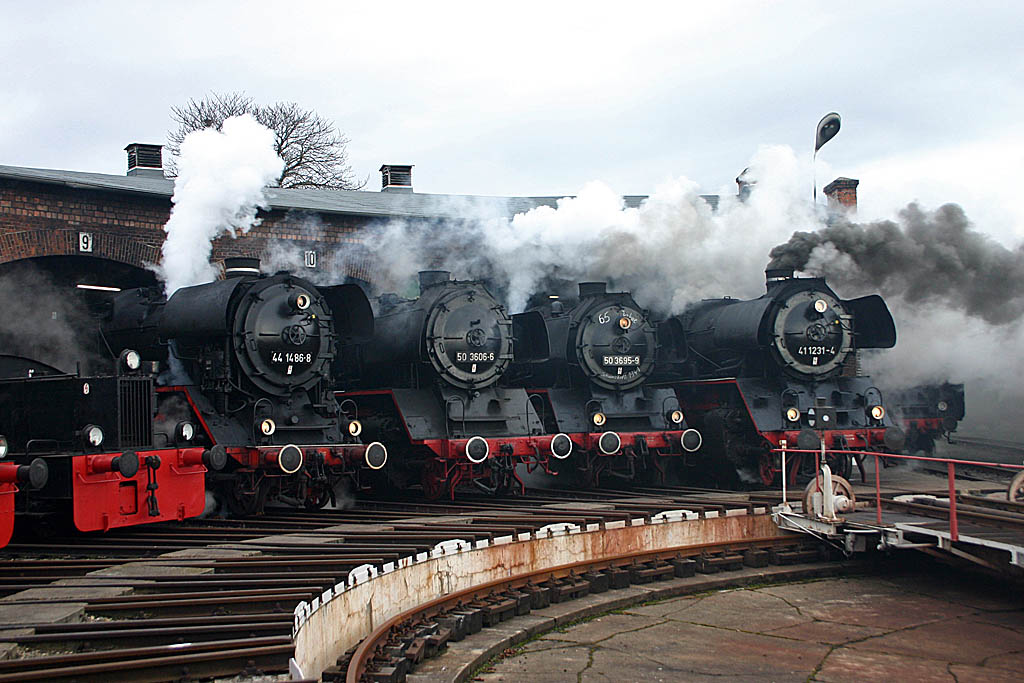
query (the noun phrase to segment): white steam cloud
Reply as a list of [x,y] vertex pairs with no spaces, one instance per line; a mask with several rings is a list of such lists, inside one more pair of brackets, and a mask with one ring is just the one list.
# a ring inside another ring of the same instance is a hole
[[213,239],[224,233],[234,236],[247,232],[257,223],[256,210],[266,206],[264,188],[280,174],[284,163],[273,150],[274,135],[272,131],[256,122],[250,115],[226,119],[221,130],[207,129],[190,133],[182,143],[171,216],[164,228],[167,236],[162,248],[162,261],[157,269],[168,297],[180,288],[213,281],[218,273],[210,261]]
[[362,247],[370,254],[374,282],[383,290],[404,293],[418,270],[435,267],[451,270],[457,278],[487,278],[512,312],[523,310],[531,295],[547,292],[569,294],[578,281],[608,281],[614,289],[631,291],[640,303],[663,314],[681,310],[686,304],[710,296],[757,296],[764,291],[763,271],[769,249],[797,229],[813,229],[819,225],[807,198],[810,188],[803,178],[810,176],[788,147],[762,147],[751,161],[748,176],[758,181],[757,189],[745,203],[735,199],[735,188],[724,188],[717,213],[699,195],[697,185],[684,177],[665,182],[638,207],[626,206],[621,194],[599,181],[584,186],[577,196],[559,199],[555,207],[541,206],[507,219],[507,206],[499,201],[445,199],[436,212],[453,218],[435,221],[395,220],[366,232]]

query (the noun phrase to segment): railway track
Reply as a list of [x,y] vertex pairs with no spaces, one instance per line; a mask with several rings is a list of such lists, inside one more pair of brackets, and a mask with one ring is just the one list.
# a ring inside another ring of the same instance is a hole
[[[356,510],[272,511],[258,519],[212,519],[116,530],[100,536],[18,539],[0,553],[0,649],[0,680],[156,680],[287,674],[293,650],[294,609],[376,567],[430,551],[453,537],[474,544],[532,535],[553,524],[602,529],[648,521],[663,511],[685,509],[702,518],[749,513],[764,506],[739,494],[671,488],[641,490],[588,492],[544,491],[511,500],[480,499],[455,502],[360,501]],[[647,569],[659,570],[688,558],[678,551],[664,557],[632,558],[632,563],[655,563]],[[731,549],[749,549],[757,541],[749,539]],[[613,566],[586,570],[607,573]]]

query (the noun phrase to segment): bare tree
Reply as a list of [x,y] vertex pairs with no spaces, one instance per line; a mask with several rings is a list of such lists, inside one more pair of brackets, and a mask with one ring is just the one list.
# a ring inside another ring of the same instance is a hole
[[258,122],[275,132],[275,152],[284,160],[284,168],[276,182],[277,186],[285,188],[313,187],[341,189],[358,189],[366,185],[355,180],[353,171],[348,162],[347,145],[350,141],[337,130],[334,123],[292,102],[280,102],[270,105],[257,105],[250,96],[238,92],[224,94],[212,93],[200,100],[190,99],[186,105],[172,108],[172,117],[179,127],[169,133],[166,149],[170,154],[166,164],[172,176],[177,174],[176,162],[184,138],[193,131],[212,127],[219,130],[225,119],[246,113],[252,115]]

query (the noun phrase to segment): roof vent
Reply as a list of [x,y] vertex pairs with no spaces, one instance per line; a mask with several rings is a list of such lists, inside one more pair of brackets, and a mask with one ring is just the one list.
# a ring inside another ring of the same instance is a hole
[[131,143],[125,149],[128,155],[128,165],[127,176],[134,176],[158,178],[163,179],[164,177],[162,158],[162,145],[158,145],[138,143]]
[[401,165],[385,164],[380,167],[380,171],[382,175],[382,192],[404,192],[409,193],[413,192],[412,183],[412,165]]

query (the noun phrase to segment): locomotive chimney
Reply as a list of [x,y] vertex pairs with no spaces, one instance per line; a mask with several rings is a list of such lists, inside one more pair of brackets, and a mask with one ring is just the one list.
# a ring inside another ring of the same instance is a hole
[[258,258],[244,257],[230,257],[224,259],[224,266],[225,278],[232,278],[248,276],[259,276],[260,272],[260,261]]
[[162,145],[132,143],[125,147],[128,157],[128,176],[157,178],[164,179],[164,174],[162,160]]
[[607,283],[603,282],[581,282],[579,285],[579,294],[580,298],[591,296],[605,295],[607,291]]
[[393,192],[412,193],[412,165],[406,165],[384,164],[379,169],[382,175],[382,192]]
[[855,213],[857,209],[857,188],[860,180],[842,177],[839,177],[823,188],[823,190],[828,199],[828,206],[830,210],[838,212]]
[[794,270],[791,268],[769,268],[765,270],[766,284],[766,289],[770,290],[777,285],[793,278],[794,276]]
[[421,293],[429,287],[434,285],[446,283],[450,280],[450,271],[440,270],[419,271],[419,281]]

